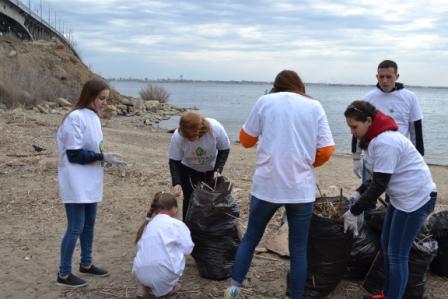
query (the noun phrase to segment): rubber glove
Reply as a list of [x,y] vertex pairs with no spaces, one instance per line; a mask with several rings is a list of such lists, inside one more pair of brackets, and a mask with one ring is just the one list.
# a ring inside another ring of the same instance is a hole
[[351,195],[349,199],[350,203],[350,207],[351,206],[354,204],[360,199],[361,195],[358,191],[354,191]]
[[176,184],[178,185],[173,186],[173,191],[172,191],[173,193],[176,197],[181,195],[182,193],[182,189],[180,184]]
[[105,162],[110,165],[114,165],[118,166],[121,171],[126,170],[127,168],[127,164],[123,159],[123,157],[118,153],[110,152],[106,152],[102,154]]
[[359,230],[362,224],[363,214],[361,214],[357,216],[353,215],[349,209],[343,216],[344,218],[344,232],[345,234],[348,230],[353,232],[353,234],[356,238],[358,236]]

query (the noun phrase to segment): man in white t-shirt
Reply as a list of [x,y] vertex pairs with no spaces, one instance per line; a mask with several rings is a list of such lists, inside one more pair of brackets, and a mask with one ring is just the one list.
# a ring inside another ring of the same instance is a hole
[[[399,127],[399,131],[405,136],[410,139],[420,154],[424,156],[424,147],[422,125],[423,116],[416,95],[412,92],[405,88],[403,84],[396,82],[399,77],[397,64],[393,61],[389,60],[384,60],[378,66],[376,77],[378,81],[376,88],[365,95],[363,100],[368,102],[375,106],[378,110],[393,118]],[[363,162],[361,159],[361,150],[358,145],[358,141],[353,135],[352,142],[353,164],[353,170],[356,175],[366,181],[367,177],[366,172],[363,173]]]

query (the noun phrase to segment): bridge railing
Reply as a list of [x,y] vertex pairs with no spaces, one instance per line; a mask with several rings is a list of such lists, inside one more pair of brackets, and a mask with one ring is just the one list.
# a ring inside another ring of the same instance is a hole
[[14,4],[18,7],[18,8],[22,10],[32,17],[32,18],[41,23],[46,27],[50,29],[53,33],[57,35],[63,40],[65,40],[75,53],[77,55],[76,51],[73,49],[74,45],[72,41],[69,39],[55,27],[51,25],[52,24],[48,22],[40,15],[39,15],[33,11],[31,7],[26,5],[19,0],[10,0],[8,1]]

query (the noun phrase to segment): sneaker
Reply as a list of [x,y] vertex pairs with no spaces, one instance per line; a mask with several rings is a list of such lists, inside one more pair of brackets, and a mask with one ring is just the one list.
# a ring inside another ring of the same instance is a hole
[[386,295],[385,297],[383,290],[382,292],[376,294],[368,295],[363,296],[362,299],[386,299]]
[[110,275],[110,273],[106,270],[99,268],[92,264],[89,268],[84,268],[84,267],[80,265],[79,271],[82,273],[90,274],[101,277],[105,277]]
[[238,298],[240,294],[240,288],[235,286],[230,286],[232,287],[227,288],[224,294],[224,299],[227,299]]
[[57,285],[70,288],[78,288],[87,286],[87,282],[84,280],[76,276],[71,273],[65,278],[60,277],[59,273],[58,272],[57,281]]

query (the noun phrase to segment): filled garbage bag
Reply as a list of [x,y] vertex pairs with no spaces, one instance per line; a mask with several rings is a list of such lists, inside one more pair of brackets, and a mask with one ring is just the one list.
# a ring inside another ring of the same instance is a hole
[[367,225],[363,225],[359,232],[358,237],[353,237],[353,241],[350,253],[350,257],[344,278],[348,279],[359,280],[364,279],[374,260],[376,255],[380,249],[380,233],[374,230]]
[[364,212],[364,218],[366,225],[367,225],[372,229],[378,233],[381,233],[384,221],[387,208],[383,207],[380,207],[375,209],[369,210]]
[[231,193],[232,189],[232,185],[227,178],[220,176],[215,184],[206,185],[202,184],[195,187],[191,197],[185,221],[191,232],[192,238],[195,245],[192,254],[200,274],[202,277],[215,280],[224,280],[231,276],[231,272],[233,263],[240,240],[239,233],[239,217],[240,211]]
[[433,214],[428,218],[427,222],[427,226],[429,230],[435,239],[438,240],[438,239],[448,237],[448,210],[444,210]]
[[437,255],[432,262],[430,266],[430,271],[434,274],[439,276],[448,277],[448,237],[444,237],[446,238],[441,238],[437,240],[438,244],[438,248]]
[[[420,239],[420,242],[417,238],[412,246],[409,258],[409,276],[404,298],[409,299],[422,299],[427,298],[426,289],[427,274],[430,265],[436,254],[438,246],[437,245],[437,241],[430,239]],[[363,286],[369,293],[377,293],[383,290],[385,278],[384,273],[384,261],[382,252],[380,251],[375,259],[374,263],[365,280]]]
[[[316,199],[315,207],[312,216],[309,235],[308,248],[308,275],[305,290],[304,298],[322,298],[326,296],[337,287],[338,283],[342,280],[349,260],[352,243],[352,233],[344,233],[344,227],[342,215],[349,208],[349,199],[342,197],[328,197]],[[328,203],[327,213],[322,213],[319,209],[319,203]],[[328,216],[329,213],[333,215]]]

